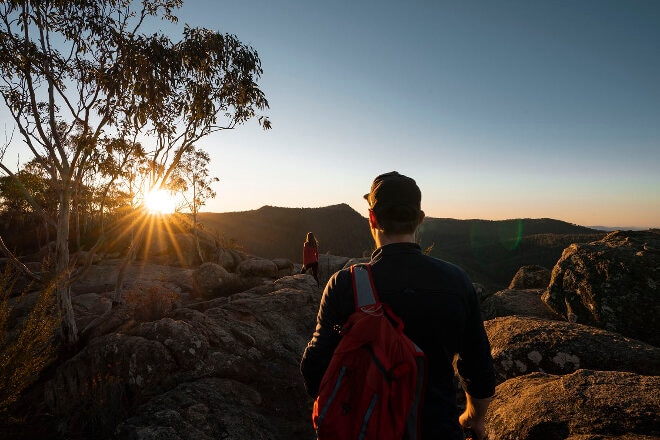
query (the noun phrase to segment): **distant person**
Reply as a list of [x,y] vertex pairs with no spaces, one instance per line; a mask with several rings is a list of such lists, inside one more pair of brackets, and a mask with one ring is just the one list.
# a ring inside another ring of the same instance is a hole
[[[421,417],[421,439],[463,440],[463,429],[471,431],[475,440],[486,440],[485,425],[486,411],[495,390],[495,377],[489,342],[482,321],[478,296],[469,278],[460,267],[424,254],[415,239],[417,229],[425,216],[421,208],[421,192],[414,180],[395,171],[375,177],[369,193],[364,196],[369,205],[369,226],[377,248],[372,254],[370,263],[374,286],[381,301],[389,305],[393,312],[404,321],[404,333],[424,351],[428,362],[428,373]],[[350,269],[342,269],[331,277],[325,288],[320,304],[315,331],[303,354],[300,367],[308,394],[316,399],[322,379],[341,337],[340,331],[347,319],[354,312],[354,297]],[[455,370],[466,394],[467,404],[464,412],[459,414],[454,383]]]
[[317,240],[312,232],[308,232],[303,247],[303,261],[302,268],[300,273],[303,274],[307,272],[311,267],[313,276],[317,283],[317,286],[320,286],[318,275],[318,270],[319,266],[318,262],[319,258],[318,249],[319,244]]

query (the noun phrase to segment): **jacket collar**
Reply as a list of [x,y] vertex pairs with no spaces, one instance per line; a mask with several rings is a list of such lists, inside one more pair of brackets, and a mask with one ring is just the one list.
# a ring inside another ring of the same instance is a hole
[[421,247],[417,243],[407,242],[401,242],[399,243],[393,243],[382,246],[378,248],[372,253],[371,257],[371,261],[374,262],[386,256],[398,254],[421,254]]

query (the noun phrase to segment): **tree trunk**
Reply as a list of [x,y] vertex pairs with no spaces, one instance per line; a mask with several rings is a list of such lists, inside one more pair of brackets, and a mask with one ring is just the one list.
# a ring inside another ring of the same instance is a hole
[[202,251],[201,248],[198,235],[197,228],[194,228],[193,231],[194,239],[197,253],[201,263],[199,264],[202,264],[206,262]]
[[205,259],[203,254],[201,248],[198,235],[197,222],[197,204],[196,183],[194,178],[193,180],[193,204],[192,208],[193,224],[193,231],[195,244],[197,253],[200,260],[201,264],[205,263]]
[[81,244],[80,221],[80,193],[78,189],[77,189],[74,195],[74,200],[75,230],[75,241],[76,245],[75,250],[77,253],[81,248]]
[[77,329],[71,299],[70,285],[69,252],[68,242],[69,236],[69,226],[71,210],[70,203],[71,196],[69,190],[62,190],[60,194],[60,202],[57,227],[56,246],[55,287],[60,315],[62,319],[60,328],[63,340],[66,345],[73,345],[78,339]]

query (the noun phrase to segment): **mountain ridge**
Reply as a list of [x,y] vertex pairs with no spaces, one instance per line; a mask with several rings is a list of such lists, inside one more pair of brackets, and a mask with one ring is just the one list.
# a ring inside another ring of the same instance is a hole
[[[518,269],[525,265],[539,265],[551,269],[559,258],[566,247],[575,242],[590,242],[602,238],[607,232],[548,218],[536,219],[486,220],[476,219],[464,220],[427,217],[419,228],[418,243],[428,254],[462,266],[473,280],[493,289],[506,288]],[[255,210],[223,213],[199,213],[199,221],[210,231],[215,231],[224,241],[238,244],[245,252],[267,258],[287,258],[296,263],[301,261],[303,244],[306,233],[312,231],[320,241],[320,252],[347,257],[368,257],[375,248],[368,226],[368,220],[348,205],[343,203],[319,208],[288,208],[265,205]]]

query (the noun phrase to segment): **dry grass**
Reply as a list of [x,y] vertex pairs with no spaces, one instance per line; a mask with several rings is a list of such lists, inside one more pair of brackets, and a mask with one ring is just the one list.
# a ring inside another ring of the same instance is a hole
[[[60,323],[60,318],[56,307],[53,288],[44,289],[40,294],[37,301],[25,319],[14,328],[9,328],[12,308],[8,305],[8,298],[17,278],[16,274],[9,265],[0,276],[0,415],[5,416],[11,404],[17,400],[23,390],[36,381],[41,371],[54,360],[56,349],[54,342],[54,337]],[[21,301],[25,296],[25,291],[20,298]]]
[[170,290],[160,286],[150,286],[152,287],[142,288],[138,287],[125,293],[125,298],[126,302],[133,310],[136,321],[148,322],[158,320],[166,316],[174,307],[176,302],[180,299],[180,295]]

